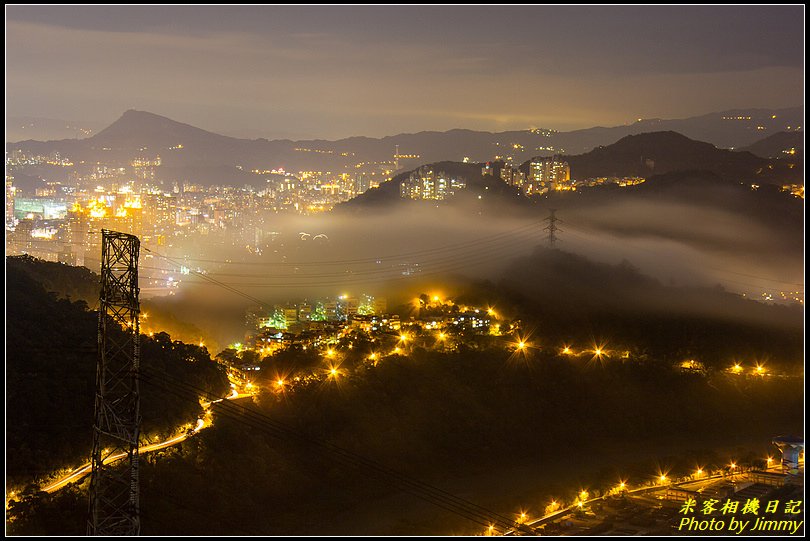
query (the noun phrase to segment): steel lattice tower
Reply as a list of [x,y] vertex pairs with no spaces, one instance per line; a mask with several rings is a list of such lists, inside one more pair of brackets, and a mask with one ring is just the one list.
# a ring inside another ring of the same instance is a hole
[[138,261],[140,242],[136,236],[104,229],[102,234],[101,285],[98,330],[98,355],[96,381],[94,435],[91,461],[92,467],[90,486],[88,535],[138,535],[140,530],[139,510],[138,446],[140,421],[138,376],[139,366],[139,310]]
[[548,221],[549,225],[543,229],[548,231],[548,241],[550,246],[554,247],[555,242],[558,240],[556,236],[556,232],[561,231],[556,225],[559,220],[555,215],[556,209],[550,209],[550,216],[543,221]]

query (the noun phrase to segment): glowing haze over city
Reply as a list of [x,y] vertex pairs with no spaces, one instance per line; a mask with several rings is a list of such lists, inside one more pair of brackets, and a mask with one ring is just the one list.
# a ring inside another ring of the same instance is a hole
[[6,534],[11,535],[614,535],[804,535],[804,6],[6,6],[6,33]]

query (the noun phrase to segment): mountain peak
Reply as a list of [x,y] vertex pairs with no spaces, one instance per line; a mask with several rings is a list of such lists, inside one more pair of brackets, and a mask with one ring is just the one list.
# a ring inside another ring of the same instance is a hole
[[132,109],[127,109],[121,117],[106,128],[90,138],[94,143],[113,148],[134,148],[162,146],[171,146],[181,144],[185,146],[192,142],[223,143],[232,140],[232,138],[220,135],[149,112]]
[[658,131],[625,136],[614,144],[599,147],[585,154],[568,157],[572,176],[579,179],[606,176],[634,176],[647,177],[675,171],[694,170],[705,170],[727,178],[752,178],[764,164],[764,160],[746,152],[735,152],[718,148],[710,143],[695,140],[674,131]]
[[133,109],[127,109],[122,115],[119,119],[127,119],[143,117],[144,118],[159,118],[169,120],[171,120],[167,118],[150,112]]
[[695,140],[675,131],[670,130],[666,130],[629,135],[622,138],[611,146],[655,145],[664,144],[669,144],[690,145],[716,147],[710,143]]

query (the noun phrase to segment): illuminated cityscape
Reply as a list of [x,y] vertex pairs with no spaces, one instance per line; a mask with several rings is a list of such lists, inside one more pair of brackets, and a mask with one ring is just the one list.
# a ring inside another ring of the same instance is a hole
[[11,5],[6,8],[5,301],[6,535],[291,536],[596,536],[804,535],[805,472],[804,23],[803,6],[440,6]]

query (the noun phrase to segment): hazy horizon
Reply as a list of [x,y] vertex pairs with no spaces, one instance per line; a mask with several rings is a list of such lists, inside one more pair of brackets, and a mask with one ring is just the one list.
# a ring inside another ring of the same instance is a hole
[[563,130],[627,124],[638,118],[681,118],[742,107],[789,107],[802,101],[803,57],[795,45],[803,38],[800,6],[550,6],[392,6],[193,6],[11,6],[6,9],[7,115],[105,122],[129,108],[149,111],[215,132],[249,138],[334,139],[362,135],[370,137],[457,128],[500,132],[534,126]]
[[[386,133],[378,135],[354,134],[333,138],[329,138],[313,134],[299,134],[299,136],[273,137],[266,135],[266,131],[259,128],[250,127],[238,132],[231,132],[227,130],[220,130],[214,127],[199,125],[158,112],[127,108],[110,121],[88,120],[84,121],[73,119],[37,117],[25,116],[6,116],[6,142],[14,143],[27,139],[36,139],[36,137],[12,138],[7,137],[9,133],[21,133],[18,125],[14,125],[10,131],[9,124],[13,121],[27,121],[32,120],[50,123],[65,123],[74,127],[91,129],[92,133],[78,138],[90,137],[114,123],[127,111],[132,110],[154,114],[213,133],[241,139],[255,139],[309,141],[313,140],[336,141],[359,137],[378,139],[429,132],[436,132],[440,133],[458,130],[497,133],[528,130],[537,128],[548,129],[560,132],[566,132],[594,128],[607,128],[630,125],[640,119],[633,119],[623,124],[609,125],[591,125],[560,129],[553,126],[526,126],[500,130],[479,129],[461,126],[455,126],[439,130],[431,130],[427,129],[412,131],[405,131]],[[730,111],[777,110],[803,108],[803,104],[782,107],[743,107],[731,109],[723,109],[701,112],[678,118],[650,117],[641,120],[681,120]],[[53,132],[54,128],[36,127]]]

